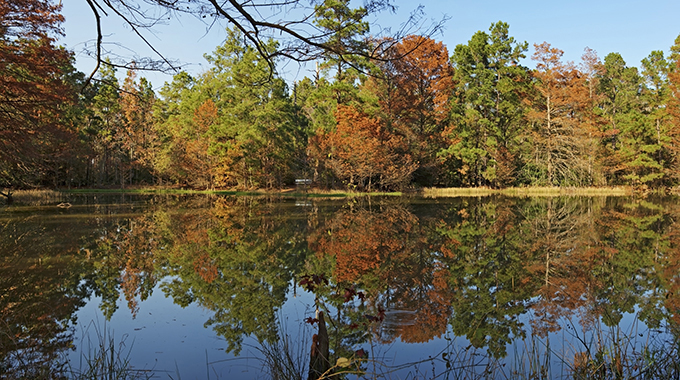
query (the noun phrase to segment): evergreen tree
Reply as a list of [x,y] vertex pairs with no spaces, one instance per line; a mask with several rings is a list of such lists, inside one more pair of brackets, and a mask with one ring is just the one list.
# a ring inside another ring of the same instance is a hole
[[489,33],[478,31],[466,45],[458,45],[451,58],[455,70],[454,79],[456,86],[454,94],[451,129],[448,134],[451,145],[440,154],[448,160],[456,160],[460,165],[458,171],[461,184],[474,186],[491,185],[499,187],[507,186],[513,183],[517,166],[516,160],[520,153],[520,143],[518,139],[522,131],[522,118],[524,112],[520,95],[525,92],[529,83],[528,70],[519,64],[520,59],[524,58],[528,47],[526,42],[520,43],[508,35],[509,25],[503,22],[491,24]]
[[[216,48],[214,53],[205,57],[212,67],[195,80],[185,74],[177,75],[172,84],[166,85],[161,93],[163,97],[161,127],[164,131],[166,149],[159,163],[160,168],[172,175],[172,180],[191,186],[206,187],[218,186],[267,187],[280,186],[290,183],[300,169],[302,149],[306,144],[304,133],[304,122],[298,115],[282,79],[270,76],[268,63],[252,47],[246,46],[240,32],[230,30],[224,44]],[[270,48],[274,50],[275,42],[270,42]]]
[[662,164],[655,159],[661,149],[660,142],[660,135],[657,135],[655,127],[649,124],[647,119],[643,113],[644,109],[641,97],[643,86],[643,81],[636,67],[628,67],[619,53],[611,53],[605,57],[603,75],[600,81],[600,90],[604,97],[602,103],[603,115],[608,121],[603,142],[607,148],[607,153],[614,159],[607,163],[609,172],[610,180],[616,183],[623,183],[639,186],[659,183],[664,175]]
[[653,160],[662,168],[664,177],[662,181],[656,181],[656,185],[665,184],[671,184],[672,179],[678,176],[670,168],[672,160],[671,151],[673,149],[670,137],[670,116],[667,105],[669,101],[670,93],[668,78],[670,66],[662,51],[653,51],[650,55],[642,60],[641,73],[644,84],[641,95],[644,119],[644,123],[655,132],[655,139],[651,138],[652,147],[647,147],[649,157]]

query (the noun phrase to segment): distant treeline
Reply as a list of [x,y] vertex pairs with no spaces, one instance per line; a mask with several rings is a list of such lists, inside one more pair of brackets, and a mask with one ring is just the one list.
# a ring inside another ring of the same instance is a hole
[[[241,33],[230,29],[224,44],[206,57],[210,69],[195,77],[181,71],[156,94],[149,82],[130,69],[122,84],[117,81],[115,66],[104,64],[90,85],[85,86],[86,76],[73,68],[74,54],[56,45],[60,22],[59,7],[42,4],[47,8],[31,16],[0,9],[3,19],[18,21],[0,30],[0,74],[0,187],[97,187],[155,185],[195,188],[274,188],[292,185],[299,178],[311,179],[316,187],[374,191],[417,187],[600,186],[627,185],[647,187],[677,186],[680,181],[680,36],[668,55],[655,50],[636,67],[629,67],[618,53],[610,53],[602,60],[587,47],[580,64],[562,61],[563,52],[547,43],[533,45],[531,58],[537,64],[534,70],[520,65],[530,48],[509,35],[509,25],[500,21],[474,34],[467,44],[457,45],[451,55],[443,43],[415,34],[400,41],[367,41],[376,45],[380,60],[330,54],[320,58],[317,72],[289,87],[257,50],[247,45]],[[268,48],[274,51],[277,42],[271,41]]]

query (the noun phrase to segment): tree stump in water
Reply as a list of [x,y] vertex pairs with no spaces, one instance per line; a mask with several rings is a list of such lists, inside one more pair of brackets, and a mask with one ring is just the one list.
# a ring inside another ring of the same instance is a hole
[[329,343],[328,334],[325,323],[323,312],[318,312],[318,323],[319,329],[318,334],[314,334],[312,339],[313,339],[310,355],[310,368],[308,378],[308,380],[316,380],[320,378],[330,369],[329,354]]

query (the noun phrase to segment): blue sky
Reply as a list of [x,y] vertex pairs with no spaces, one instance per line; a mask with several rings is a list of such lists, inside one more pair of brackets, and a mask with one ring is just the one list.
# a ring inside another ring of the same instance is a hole
[[[586,46],[595,49],[601,58],[612,52],[619,52],[629,65],[639,67],[641,60],[654,50],[667,52],[680,32],[680,0],[617,1],[579,0],[573,1],[508,1],[496,0],[468,1],[422,0],[426,19],[440,20],[445,14],[449,18],[442,33],[433,37],[447,45],[450,54],[457,44],[466,43],[475,32],[488,29],[493,22],[504,21],[510,25],[510,35],[519,41],[527,41],[530,46],[527,56],[531,56],[534,43],[547,42],[565,52],[564,59],[578,62]],[[156,28],[156,33],[147,37],[155,47],[167,56],[185,63],[183,68],[191,74],[197,74],[207,69],[203,54],[211,52],[223,41],[225,34],[220,26],[207,31],[205,25],[191,18],[169,20],[170,24]],[[81,52],[86,44],[92,44],[96,36],[95,21],[85,0],[64,0],[63,5],[66,37],[60,42],[76,52],[78,69],[89,74],[94,67],[94,60]],[[110,17],[104,19],[103,28],[106,39],[117,42],[127,49],[113,47],[125,55],[154,56],[120,20]],[[382,25],[397,28],[419,4],[414,2],[394,1],[398,8],[397,13],[383,13],[374,21]],[[311,75],[309,68],[289,63],[280,70],[287,81],[298,80]],[[156,89],[171,79],[171,75],[144,72]],[[527,58],[523,64],[534,68],[533,62]]]

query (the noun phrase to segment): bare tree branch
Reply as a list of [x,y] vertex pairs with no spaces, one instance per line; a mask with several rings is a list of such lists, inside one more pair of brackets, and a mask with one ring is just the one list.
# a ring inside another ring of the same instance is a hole
[[85,82],[84,87],[88,86],[92,79],[99,69],[102,61],[101,53],[102,41],[103,40],[101,28],[101,19],[98,9],[97,11],[98,5],[93,4],[93,0],[86,0],[92,11],[95,17],[96,21],[97,34],[96,53],[96,65],[94,69]]
[[[446,18],[426,24],[423,20],[422,6],[417,8],[394,34],[390,28],[380,28],[376,31],[363,32],[346,40],[333,40],[334,35],[346,28],[352,28],[356,20],[351,20],[340,26],[340,30],[329,30],[321,28],[315,23],[319,16],[317,11],[324,1],[316,0],[262,0],[258,2],[246,0],[86,0],[94,15],[97,23],[96,58],[97,64],[93,74],[87,79],[88,84],[103,61],[103,46],[109,42],[104,40],[101,23],[102,15],[110,17],[106,10],[129,26],[135,34],[156,55],[157,59],[136,59],[138,69],[177,71],[178,67],[150,42],[145,33],[153,33],[156,26],[187,15],[197,18],[205,24],[208,31],[216,25],[224,25],[221,21],[241,31],[248,42],[268,61],[271,73],[275,72],[276,59],[282,57],[299,62],[313,61],[330,54],[339,61],[350,66],[357,57],[374,60],[389,60],[399,58],[385,53],[405,36],[416,33],[429,36],[440,31]],[[366,0],[363,8],[367,17],[383,12],[394,12],[396,7],[391,0]],[[279,43],[277,51],[267,51],[267,42],[271,38]],[[117,67],[131,68],[129,62],[113,63]]]

